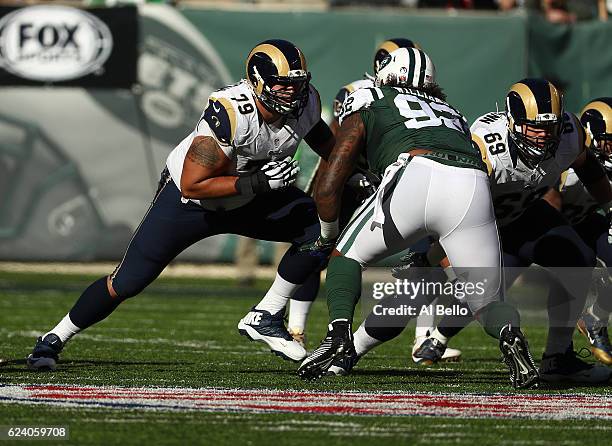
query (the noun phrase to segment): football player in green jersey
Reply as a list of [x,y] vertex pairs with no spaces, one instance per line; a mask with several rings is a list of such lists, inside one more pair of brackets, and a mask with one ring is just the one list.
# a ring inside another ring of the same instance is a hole
[[[400,251],[429,234],[438,238],[458,276],[482,288],[482,292],[467,293],[466,300],[486,332],[498,339],[514,387],[525,388],[537,385],[539,377],[520,327],[520,318],[516,309],[499,299],[502,291],[501,256],[486,168],[479,151],[471,142],[469,127],[463,115],[445,101],[445,96],[435,81],[435,68],[429,57],[418,48],[400,48],[384,59],[376,76],[376,87],[356,90],[345,100],[340,117],[340,130],[326,169],[319,178],[315,190],[315,199],[321,223],[321,235],[315,243],[305,249],[327,253],[335,245],[328,268],[326,292],[329,310],[329,331],[319,347],[301,363],[298,373],[303,379],[316,379],[324,375],[348,373],[357,359],[351,327],[355,307],[361,293],[361,273],[363,268],[380,259]],[[384,175],[376,194],[369,199],[338,239],[338,213],[341,198],[338,194],[352,170],[359,155],[365,152],[371,170]],[[479,250],[465,249],[470,246],[479,246]]]

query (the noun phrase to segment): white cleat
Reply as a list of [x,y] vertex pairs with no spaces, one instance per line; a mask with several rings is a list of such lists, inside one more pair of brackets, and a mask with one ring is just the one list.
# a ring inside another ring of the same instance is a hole
[[304,347],[289,334],[284,324],[284,311],[282,310],[272,316],[268,311],[262,310],[258,310],[253,307],[250,312],[242,318],[238,324],[238,330],[240,334],[247,337],[251,340],[266,343],[274,354],[285,359],[298,362],[302,360],[306,357],[307,353]]
[[296,328],[289,328],[288,331],[292,338],[297,342],[305,349],[306,349],[306,336],[303,330]]
[[[461,350],[448,347],[447,346],[440,360],[442,362],[458,362],[461,360],[462,352]],[[425,336],[420,336],[415,338],[414,343],[412,349],[412,359],[417,365],[423,361],[423,358],[418,358],[414,356],[415,352],[420,348],[423,343],[429,337]]]

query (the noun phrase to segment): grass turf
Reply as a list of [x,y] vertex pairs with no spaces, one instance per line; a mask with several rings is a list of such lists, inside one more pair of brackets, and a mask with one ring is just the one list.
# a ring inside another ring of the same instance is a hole
[[[474,392],[510,392],[506,368],[501,362],[496,343],[474,324],[456,337],[452,345],[463,350],[464,360],[457,364],[447,364],[425,369],[414,366],[408,358],[412,330],[368,355],[349,378],[304,383],[295,375],[296,365],[273,356],[263,344],[251,343],[237,334],[236,323],[267,289],[267,282],[258,282],[255,288],[241,288],[226,280],[160,279],[141,295],[124,303],[111,317],[76,337],[67,347],[57,371],[52,373],[32,373],[26,370],[24,358],[32,347],[36,336],[51,327],[66,313],[80,293],[95,277],[39,274],[0,273],[0,356],[9,360],[0,369],[0,383],[49,383],[134,386],[229,387],[322,390]],[[578,442],[601,439],[612,429],[612,425],[594,420],[564,421],[435,418],[421,417],[364,417],[279,414],[232,414],[149,412],[126,410],[72,409],[0,404],[0,424],[69,424],[72,444],[136,444],[154,441],[159,444],[259,444],[272,442],[280,444],[319,444],[325,435],[327,444],[347,443],[366,444],[377,438],[441,444],[453,443],[540,444],[553,441]],[[315,348],[326,329],[326,307],[322,298],[314,304],[309,322],[310,348]],[[539,356],[543,348],[545,329],[541,327],[526,327],[534,356]],[[577,391],[584,393],[610,393],[610,387],[594,387],[541,389],[529,392],[547,394]],[[575,338],[576,347],[587,345],[581,338]]]

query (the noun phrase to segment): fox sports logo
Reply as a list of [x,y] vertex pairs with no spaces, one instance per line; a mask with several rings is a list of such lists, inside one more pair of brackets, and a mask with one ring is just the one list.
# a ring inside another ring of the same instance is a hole
[[88,74],[101,71],[101,67],[110,55],[113,44],[112,34],[106,24],[94,16],[82,10],[61,6],[46,6],[42,5],[20,9],[7,15],[0,20],[0,67],[17,76],[34,81],[53,82],[64,81],[79,78]]

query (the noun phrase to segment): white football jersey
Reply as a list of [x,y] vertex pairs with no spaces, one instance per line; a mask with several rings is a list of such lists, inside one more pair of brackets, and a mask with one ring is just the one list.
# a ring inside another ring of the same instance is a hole
[[579,223],[590,214],[600,208],[596,200],[590,194],[573,169],[569,169],[568,171],[563,173],[560,188],[560,192],[562,196],[562,213],[572,225]]
[[[321,107],[319,94],[311,84],[308,101],[302,113],[297,119],[293,117],[281,118],[276,123],[268,124],[261,119],[256,107],[254,94],[246,79],[238,83],[213,92],[209,97],[207,107],[203,112],[194,131],[178,144],[168,157],[166,163],[173,180],[179,189],[184,159],[195,136],[212,136],[234,165],[228,175],[251,172],[271,160],[279,160],[288,156],[293,157],[300,142],[321,119]],[[239,195],[215,199],[191,200],[207,209],[233,209],[241,206],[252,200],[253,196]]]
[[578,119],[572,114],[564,113],[564,125],[560,143],[554,157],[547,158],[535,169],[528,168],[519,158],[514,144],[510,144],[507,118],[505,113],[491,112],[478,118],[471,127],[472,137],[480,149],[489,170],[492,196],[496,217],[500,226],[506,225],[518,218],[529,205],[543,196],[550,187],[554,187],[558,182],[562,172],[568,169],[584,148],[584,131]]
[[343,103],[348,96],[355,91],[362,88],[371,88],[375,86],[373,79],[368,78],[364,78],[352,82],[342,87],[337,94],[333,102],[333,106],[334,116],[337,120],[339,118]]

